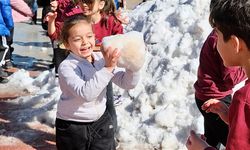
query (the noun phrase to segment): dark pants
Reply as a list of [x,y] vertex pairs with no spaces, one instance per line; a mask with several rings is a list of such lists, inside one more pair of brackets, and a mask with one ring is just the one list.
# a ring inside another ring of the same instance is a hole
[[[202,114],[204,118],[204,128],[206,140],[208,144],[218,149],[220,148],[220,144],[223,144],[225,147],[226,145],[228,133],[228,126],[217,114],[211,113],[207,113],[201,109],[201,107],[205,101],[200,100],[196,98],[196,102],[197,106]],[[229,106],[231,102],[231,95],[229,95],[220,100],[222,101]]]
[[[0,36],[0,62],[4,61],[6,56],[6,54],[8,51],[8,47],[6,41],[6,37],[4,36]],[[2,65],[1,63],[0,65]]]
[[62,49],[58,47],[59,48],[53,48],[53,62],[55,67],[55,71],[56,75],[58,72],[58,68],[61,62],[65,59],[66,59],[66,58],[68,55],[68,50],[64,49]]
[[112,82],[109,82],[108,86],[107,87],[107,94],[106,92],[107,97],[106,108],[109,113],[110,114],[113,121],[114,131],[116,134],[117,130],[117,116],[116,111],[114,105],[113,91]]
[[94,122],[88,123],[84,123],[69,121],[62,120],[57,118],[56,121],[56,145],[58,150],[113,150],[115,149],[114,144],[114,138],[113,123],[111,117],[108,112],[109,111],[105,111],[105,112],[101,117],[101,118]]
[[10,36],[8,36],[6,37],[7,43],[7,44],[9,47],[9,49],[7,53],[6,52],[5,60],[11,60],[12,58],[12,54],[14,50],[13,46],[12,48],[13,41],[14,29],[13,27],[10,31]]

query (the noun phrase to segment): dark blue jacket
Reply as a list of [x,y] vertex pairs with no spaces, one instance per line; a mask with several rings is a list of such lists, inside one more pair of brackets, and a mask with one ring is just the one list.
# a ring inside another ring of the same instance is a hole
[[10,28],[11,30],[14,26],[12,15],[11,6],[10,4],[10,0],[0,0],[0,36],[8,36],[10,33]]

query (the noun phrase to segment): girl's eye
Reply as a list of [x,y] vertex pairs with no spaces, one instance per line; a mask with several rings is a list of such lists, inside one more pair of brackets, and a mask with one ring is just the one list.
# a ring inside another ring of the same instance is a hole
[[93,37],[93,35],[88,35],[87,38],[89,38],[89,39]]
[[76,39],[72,40],[76,42],[81,41],[81,38],[75,38]]

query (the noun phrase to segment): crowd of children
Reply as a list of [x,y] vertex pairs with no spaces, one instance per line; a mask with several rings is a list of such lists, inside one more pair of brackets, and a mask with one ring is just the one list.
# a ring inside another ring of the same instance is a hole
[[[123,19],[115,13],[116,8],[123,5],[123,1],[103,0],[55,0],[50,2],[50,10],[46,12],[45,16],[43,21],[47,22],[46,28],[53,45],[53,63],[55,67],[55,72],[59,79],[59,84],[62,91],[57,109],[56,126],[56,145],[58,149],[89,149],[93,150],[101,149],[105,150],[110,149],[115,149],[115,135],[117,128],[117,119],[114,105],[112,83],[114,83],[120,87],[126,89],[131,89],[135,87],[139,79],[139,72],[133,72],[127,69],[117,71],[117,61],[120,56],[119,50],[112,47],[105,48],[101,47],[103,38],[107,36],[118,34],[123,34]],[[211,0],[209,21],[213,28],[210,34],[207,38],[200,52],[200,61],[197,80],[194,85],[195,91],[195,101],[200,111],[204,118],[204,134],[205,138],[199,136],[194,131],[190,131],[190,135],[187,140],[186,144],[187,150],[210,150],[219,149],[221,143],[225,146],[227,150],[246,149],[250,146],[250,132],[249,128],[250,124],[250,118],[247,116],[250,111],[249,101],[250,93],[248,89],[250,85],[247,79],[250,75],[250,0]],[[11,67],[11,58],[13,38],[14,24],[12,17],[11,4],[11,0],[2,0],[0,4],[0,80],[3,81],[8,75],[3,68],[4,65]],[[239,90],[232,96],[234,86],[245,79],[245,86]],[[35,13],[37,7],[34,5],[33,13],[27,16],[32,17]]]

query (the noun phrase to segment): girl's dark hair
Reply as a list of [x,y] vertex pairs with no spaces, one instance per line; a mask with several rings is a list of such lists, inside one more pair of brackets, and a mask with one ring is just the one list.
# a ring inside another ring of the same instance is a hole
[[61,31],[60,37],[60,41],[63,43],[68,43],[69,31],[73,26],[80,22],[84,21],[89,24],[91,25],[91,22],[89,18],[81,14],[78,14],[74,15],[70,17],[65,20]]
[[223,35],[224,41],[228,41],[232,35],[234,35],[242,39],[246,44],[249,49],[250,47],[250,1],[248,0],[215,0],[211,8],[210,13],[209,21],[212,27],[216,27],[217,28],[221,31]]

